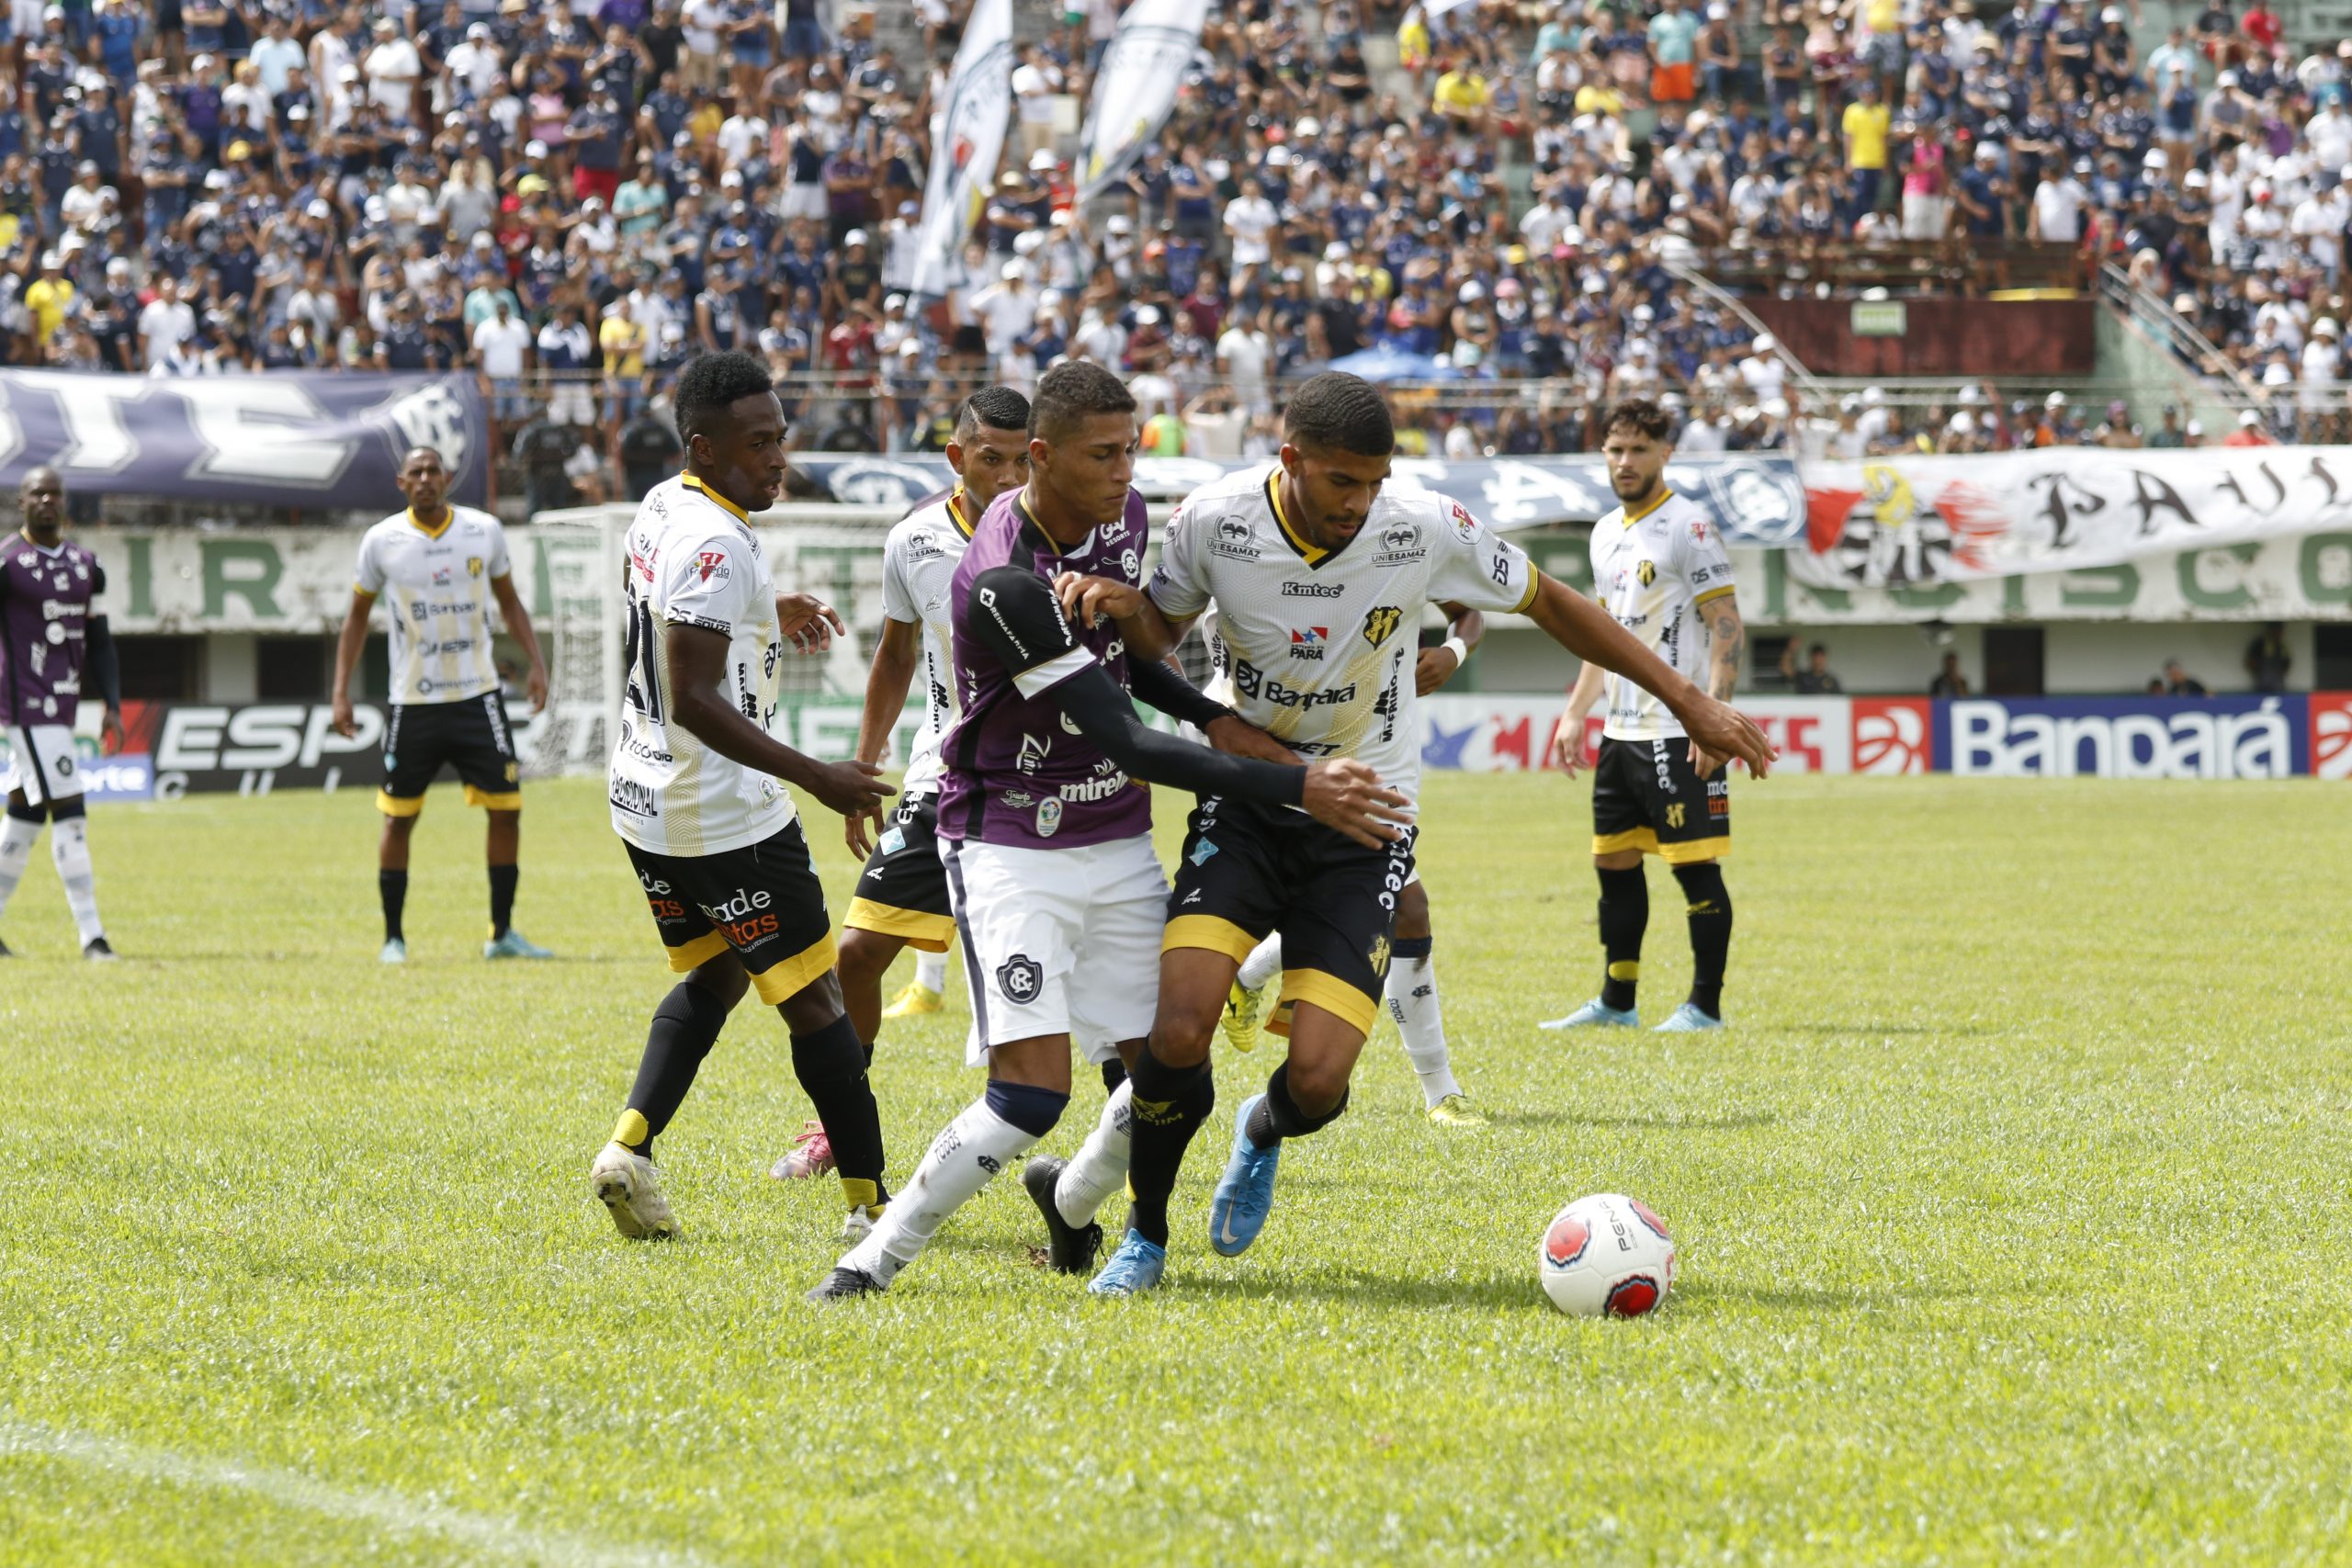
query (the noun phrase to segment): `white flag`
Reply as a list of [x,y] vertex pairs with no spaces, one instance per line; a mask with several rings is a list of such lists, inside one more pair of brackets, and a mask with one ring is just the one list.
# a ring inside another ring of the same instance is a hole
[[918,295],[937,299],[963,280],[962,249],[981,213],[996,176],[1012,107],[1011,78],[1013,63],[1012,0],[977,0],[956,57],[943,103],[932,124],[932,163],[920,224],[912,286]]
[[1167,123],[1200,40],[1209,0],[1136,0],[1121,19],[1099,65],[1081,141],[1078,186],[1081,202],[1120,178]]

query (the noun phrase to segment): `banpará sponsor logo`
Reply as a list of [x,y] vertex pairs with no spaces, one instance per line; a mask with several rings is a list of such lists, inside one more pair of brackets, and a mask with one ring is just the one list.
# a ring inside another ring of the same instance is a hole
[[2084,776],[2188,779],[2284,778],[2297,772],[2297,739],[2288,715],[2276,698],[2233,709],[2218,705],[2044,702],[2021,707],[2000,700],[1962,700],[1949,703],[1949,768],[1953,773],[1978,776]]

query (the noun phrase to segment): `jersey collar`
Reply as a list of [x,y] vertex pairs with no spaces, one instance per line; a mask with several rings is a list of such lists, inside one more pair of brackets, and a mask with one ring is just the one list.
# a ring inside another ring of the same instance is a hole
[[1264,490],[1282,538],[1310,569],[1317,569],[1337,552],[1316,546],[1293,526],[1286,515],[1279,496],[1279,479],[1283,468],[1278,465],[1268,473],[1264,484]]
[[413,506],[405,510],[405,516],[410,525],[429,539],[436,540],[443,536],[453,525],[456,518],[455,508],[445,503],[445,517],[438,527],[427,526],[417,514]]
[[1085,553],[1091,547],[1097,530],[1091,528],[1085,538],[1066,550],[1054,541],[1026,504],[1025,494],[1016,492],[1013,502],[1014,512],[1021,524],[1021,536],[1023,543],[1059,560]]
[[1657,496],[1647,505],[1638,512],[1627,508],[1623,519],[1624,525],[1629,527],[1651,515],[1673,497],[1674,493],[1669,488],[1662,487]]
[[28,528],[20,526],[18,531],[21,538],[40,555],[52,557],[62,553],[67,540],[61,536],[59,544],[53,547],[40,545],[29,533]]
[[965,539],[968,541],[974,535],[975,522],[965,515],[968,501],[965,489],[959,483],[946,499],[945,507],[953,524]]
[[741,507],[708,487],[695,474],[689,472],[681,474],[681,483],[720,506],[738,520],[748,525],[749,513]]

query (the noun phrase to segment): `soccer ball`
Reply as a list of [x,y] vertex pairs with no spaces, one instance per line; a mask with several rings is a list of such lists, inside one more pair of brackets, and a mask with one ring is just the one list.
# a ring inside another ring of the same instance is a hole
[[1662,1304],[1675,1280],[1676,1247],[1663,1221],[1643,1202],[1621,1194],[1594,1194],[1571,1201],[1552,1219],[1539,1245],[1539,1273],[1544,1292],[1555,1308],[1569,1315],[1633,1317],[1649,1314]]

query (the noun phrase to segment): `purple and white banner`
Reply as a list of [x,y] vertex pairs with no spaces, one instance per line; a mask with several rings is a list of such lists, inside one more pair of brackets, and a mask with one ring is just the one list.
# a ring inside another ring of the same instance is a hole
[[452,500],[473,505],[485,501],[491,457],[481,398],[471,376],[291,372],[178,378],[62,371],[0,371],[0,488],[12,492],[30,468],[47,464],[59,469],[70,492],[324,508],[397,510],[401,500],[392,481],[402,454],[419,445],[439,450],[453,477]]

